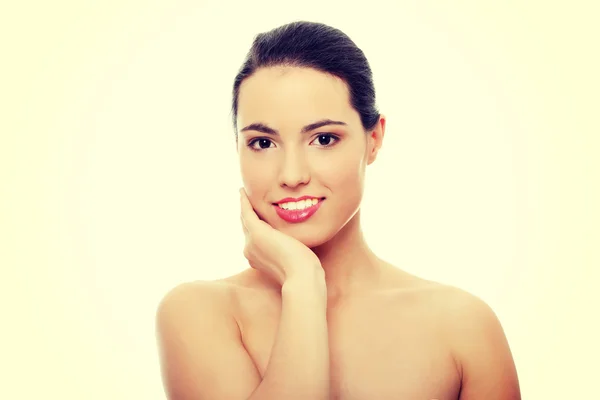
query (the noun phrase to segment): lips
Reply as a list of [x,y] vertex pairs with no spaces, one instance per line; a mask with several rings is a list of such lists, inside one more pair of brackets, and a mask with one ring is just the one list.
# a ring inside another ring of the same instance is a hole
[[305,200],[318,199],[316,200],[323,199],[318,197],[312,196],[303,196],[298,198],[287,197],[280,200],[275,203],[275,204],[279,204],[291,202],[297,202],[303,200]]
[[305,196],[298,198],[284,198],[273,205],[279,217],[290,223],[298,223],[306,221],[317,212],[324,200],[324,198],[319,198],[311,196]]

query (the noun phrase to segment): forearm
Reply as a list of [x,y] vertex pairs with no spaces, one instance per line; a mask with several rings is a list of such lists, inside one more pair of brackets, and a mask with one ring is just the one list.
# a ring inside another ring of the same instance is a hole
[[288,280],[282,285],[282,306],[277,335],[273,346],[270,359],[262,382],[252,395],[249,400],[286,399],[299,399],[324,400],[329,398],[329,355],[328,334],[326,314],[327,296],[324,275],[307,273]]

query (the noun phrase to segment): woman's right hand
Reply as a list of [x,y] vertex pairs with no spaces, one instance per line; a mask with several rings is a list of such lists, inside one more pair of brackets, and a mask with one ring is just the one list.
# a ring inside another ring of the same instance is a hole
[[261,220],[255,212],[244,189],[240,188],[241,210],[241,220],[245,236],[245,242],[244,255],[248,260],[251,267],[266,274],[277,281],[281,285],[289,279],[304,274],[324,273],[320,261],[314,252],[301,242],[273,228],[267,223]]

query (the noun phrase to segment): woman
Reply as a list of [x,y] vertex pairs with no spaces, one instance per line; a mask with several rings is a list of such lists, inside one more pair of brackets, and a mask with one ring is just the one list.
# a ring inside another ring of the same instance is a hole
[[360,229],[360,209],[366,167],[375,161],[384,136],[386,118],[377,111],[371,71],[362,51],[343,32],[320,23],[294,22],[257,36],[234,83],[232,111],[244,188],[240,190],[242,228],[246,238],[244,253],[251,267],[226,279],[181,284],[166,295],[157,311],[157,329],[164,383],[169,399],[241,399],[407,399],[514,400],[520,398],[518,381],[512,356],[500,324],[486,303],[464,291],[415,277],[378,258],[367,246]]

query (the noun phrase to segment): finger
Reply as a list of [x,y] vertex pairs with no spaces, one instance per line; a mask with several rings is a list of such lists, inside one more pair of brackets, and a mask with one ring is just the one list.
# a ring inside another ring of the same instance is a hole
[[240,220],[244,234],[247,236],[248,235],[248,231],[245,220],[244,219],[244,207],[242,199],[242,194],[240,189],[240,207],[241,205],[240,212]]
[[248,233],[248,229],[246,227],[243,216],[240,213],[240,221],[242,226],[243,232],[246,236]]
[[259,219],[252,206],[250,202],[244,189],[242,187],[240,190],[241,214],[242,220],[246,229],[249,230],[259,221]]

